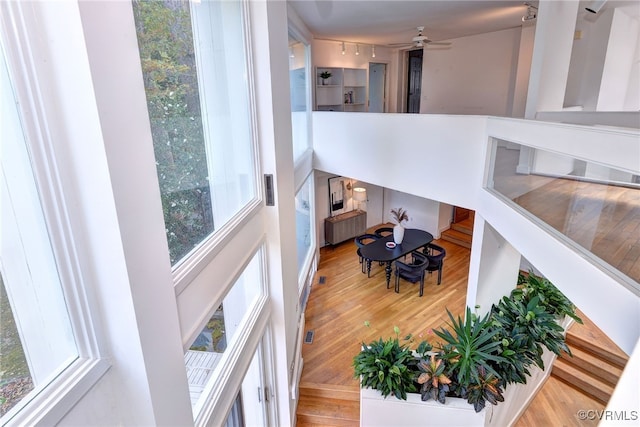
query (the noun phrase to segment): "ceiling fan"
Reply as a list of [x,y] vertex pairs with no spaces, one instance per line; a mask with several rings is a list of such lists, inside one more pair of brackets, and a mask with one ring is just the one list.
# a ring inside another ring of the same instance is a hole
[[431,46],[449,46],[452,44],[449,42],[434,42],[427,37],[423,34],[424,30],[424,25],[416,27],[418,34],[412,38],[412,42],[400,43],[392,43],[387,46],[394,47],[424,47],[428,45]]

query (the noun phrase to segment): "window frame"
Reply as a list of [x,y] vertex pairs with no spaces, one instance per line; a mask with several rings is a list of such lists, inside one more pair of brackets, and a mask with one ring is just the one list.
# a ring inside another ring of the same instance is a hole
[[[217,228],[172,267],[172,272],[176,296],[180,295],[190,284],[237,234],[240,228],[247,225],[260,210],[264,204],[264,191],[262,183],[262,172],[259,157],[259,132],[256,107],[256,90],[253,71],[254,70],[253,57],[251,46],[251,25],[247,2],[241,1],[241,12],[245,67],[247,76],[247,110],[249,121],[250,146],[252,161],[255,195],[244,206],[219,228]],[[194,22],[192,17],[192,30],[195,44],[197,35]],[[201,98],[207,100],[207,96],[202,92],[205,88],[199,85],[199,89]],[[207,144],[206,136],[209,132],[205,132],[205,144]],[[204,128],[209,127],[203,123]]]
[[[294,149],[293,162],[296,169],[306,162],[306,158],[312,154],[313,150],[313,126],[312,122],[313,86],[311,82],[312,70],[312,46],[309,37],[305,36],[305,32],[296,23],[289,19],[288,22],[288,33],[294,37],[301,43],[305,45],[305,63],[306,85],[305,89],[307,101],[306,106],[306,114],[307,142],[306,149],[302,151],[296,156]],[[292,134],[292,143],[294,142]]]
[[80,262],[85,243],[80,233],[74,232],[74,218],[82,218],[85,213],[75,206],[73,198],[63,184],[63,167],[54,140],[56,118],[46,104],[55,103],[54,94],[43,80],[38,68],[42,53],[41,41],[27,31],[29,23],[40,22],[37,10],[19,2],[4,2],[0,5],[1,15],[0,42],[5,59],[16,102],[41,206],[43,215],[60,280],[68,314],[76,344],[78,357],[49,382],[38,386],[5,415],[3,422],[7,425],[51,425],[59,423],[68,411],[95,385],[110,366],[99,343],[99,333],[93,313],[98,310],[84,284],[86,280]]
[[315,227],[316,220],[315,211],[315,174],[311,171],[296,189],[295,196],[300,192],[305,185],[309,185],[309,193],[310,213],[309,217],[310,225],[310,233],[311,241],[304,260],[298,271],[298,287],[299,297],[303,293],[306,282],[312,268],[317,245],[317,239]]

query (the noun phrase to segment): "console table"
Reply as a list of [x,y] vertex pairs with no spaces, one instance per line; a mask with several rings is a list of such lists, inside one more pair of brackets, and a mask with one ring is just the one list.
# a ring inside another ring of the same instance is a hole
[[361,210],[354,210],[349,212],[343,213],[332,217],[326,218],[324,223],[325,227],[325,240],[327,244],[334,245],[363,234],[366,233],[366,212]]

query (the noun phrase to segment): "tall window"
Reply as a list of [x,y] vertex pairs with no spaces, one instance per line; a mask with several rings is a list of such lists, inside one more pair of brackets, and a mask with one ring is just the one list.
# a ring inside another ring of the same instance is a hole
[[247,323],[260,303],[264,303],[266,292],[262,274],[263,268],[263,250],[258,250],[242,273],[231,287],[220,305],[216,307],[199,334],[191,344],[185,355],[185,365],[187,372],[192,406],[197,415],[205,401],[200,399],[202,395],[209,395],[213,387],[220,386],[218,378],[223,370],[228,370],[233,362],[229,360],[229,352],[240,351],[238,342],[243,333],[246,334],[250,327]]
[[303,269],[306,261],[309,255],[312,242],[311,211],[311,191],[312,175],[310,175],[297,193],[295,198],[296,218],[296,230],[297,262],[299,275],[303,273]]
[[11,419],[29,399],[41,392],[57,375],[78,357],[78,351],[72,329],[53,252],[27,145],[4,57],[0,50],[0,95],[1,99],[0,116],[0,139],[2,146],[0,153],[0,424]]
[[242,9],[241,2],[219,1],[204,1],[192,4],[170,0],[135,0],[133,4],[144,80],[167,236],[172,265],[176,264],[234,216],[256,196],[255,168],[251,127],[249,81],[246,63]]
[[293,154],[294,160],[304,153],[310,145],[309,140],[309,115],[310,109],[308,79],[308,46],[303,43],[300,39],[290,31],[288,40],[289,44],[289,58],[291,109],[293,149]]

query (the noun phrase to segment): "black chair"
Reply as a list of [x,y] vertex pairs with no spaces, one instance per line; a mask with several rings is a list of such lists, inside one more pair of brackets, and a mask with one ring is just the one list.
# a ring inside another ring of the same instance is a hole
[[379,239],[380,237],[376,235],[372,234],[365,234],[358,236],[354,239],[355,244],[358,246],[357,253],[359,257],[359,261],[362,265],[362,274],[366,271],[369,278],[370,276],[371,264],[371,260],[367,259],[364,259],[361,253],[360,248],[371,242]]
[[423,250],[429,262],[429,264],[426,270],[431,274],[434,271],[438,271],[438,278],[437,285],[440,285],[441,283],[443,264],[443,260],[446,255],[446,250],[442,247],[433,243],[429,243]]
[[400,277],[412,283],[420,282],[419,297],[423,296],[424,280],[425,271],[429,265],[429,261],[426,255],[416,251],[411,252],[412,262],[408,264],[398,260],[395,261],[395,291],[399,293],[399,287]]
[[391,227],[383,227],[376,229],[374,232],[374,234],[380,237],[385,237],[393,234],[393,228]]

